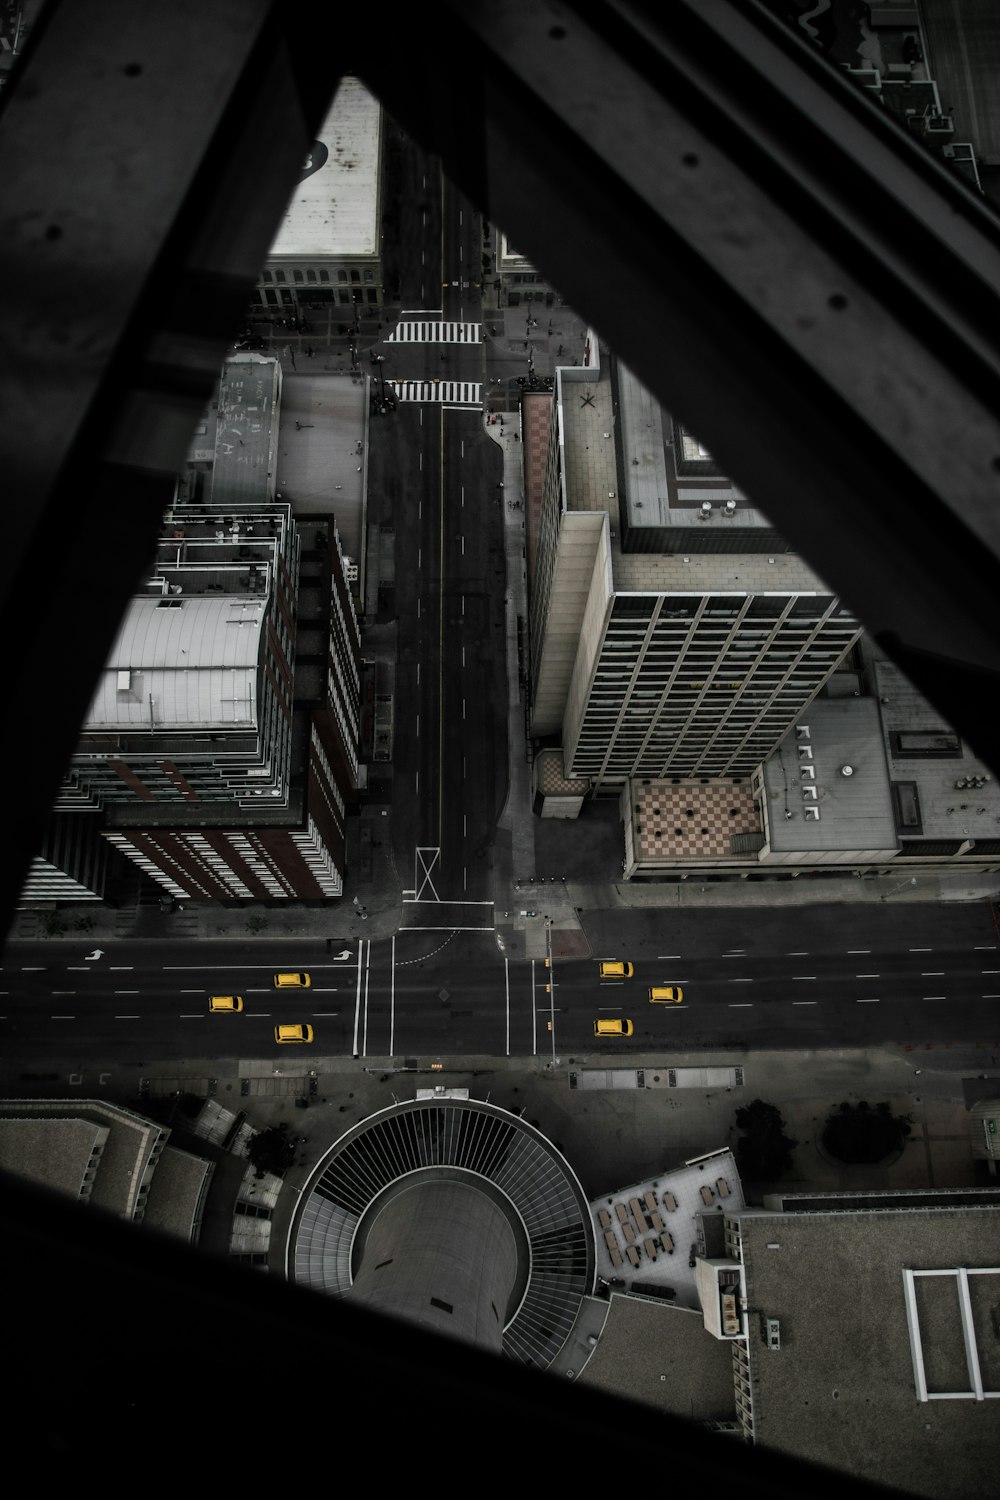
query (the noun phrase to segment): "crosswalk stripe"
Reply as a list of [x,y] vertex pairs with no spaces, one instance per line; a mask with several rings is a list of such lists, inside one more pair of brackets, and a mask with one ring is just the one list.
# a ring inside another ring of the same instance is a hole
[[406,321],[398,323],[393,333],[387,336],[385,342],[415,342],[468,343],[477,344],[481,342],[481,324],[471,323]]
[[482,384],[473,382],[404,380],[396,378],[385,383],[391,384],[398,401],[423,401],[475,406],[482,405]]

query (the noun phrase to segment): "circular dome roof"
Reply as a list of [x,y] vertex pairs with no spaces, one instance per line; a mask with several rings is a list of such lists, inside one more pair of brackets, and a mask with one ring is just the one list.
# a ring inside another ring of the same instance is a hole
[[389,1107],[353,1127],[332,1146],[304,1190],[289,1235],[287,1266],[289,1278],[329,1295],[344,1296],[350,1292],[374,1213],[404,1185],[423,1179],[456,1180],[474,1184],[500,1206],[514,1228],[519,1257],[518,1297],[503,1330],[502,1353],[523,1363],[546,1367],[556,1356],[572,1330],[583,1298],[593,1291],[596,1261],[593,1222],[585,1195],[569,1164],[538,1130],[507,1110],[479,1101],[451,1098],[411,1101]]

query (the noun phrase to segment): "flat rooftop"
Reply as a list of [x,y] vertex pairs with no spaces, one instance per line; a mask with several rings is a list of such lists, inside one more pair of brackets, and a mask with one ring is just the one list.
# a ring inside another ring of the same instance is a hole
[[727,1342],[718,1340],[705,1330],[699,1311],[614,1294],[598,1344],[578,1378],[579,1383],[595,1386],[612,1394],[696,1421],[735,1421],[732,1349]]
[[888,771],[880,733],[879,706],[871,697],[817,698],[800,714],[800,729],[793,729],[764,764],[764,782],[768,808],[770,849],[775,853],[820,851],[846,852],[897,851],[897,838]]
[[214,450],[208,504],[226,510],[237,510],[244,505],[271,501],[274,497],[276,481],[276,458],[282,370],[277,359],[250,353],[238,353],[226,360],[219,389]]
[[[732,1152],[727,1149],[700,1161],[695,1161],[595,1199],[590,1204],[597,1246],[597,1275],[624,1281],[628,1289],[651,1296],[664,1295],[667,1301],[701,1311],[693,1256],[705,1254],[705,1230],[701,1219],[706,1215],[722,1217],[726,1210],[743,1206],[742,1188]],[[638,1264],[628,1254],[629,1248],[634,1249]],[[636,1217],[636,1199],[643,1221]],[[654,1212],[663,1228],[657,1228]]]
[[[930,838],[947,840],[1000,839],[1000,786],[990,770],[893,662],[879,657],[873,663],[875,687],[881,709],[884,750],[892,781],[915,785],[919,826],[912,831]],[[866,638],[866,651],[872,649]]]
[[257,667],[267,602],[259,597],[220,595],[198,597],[153,596],[132,598],[81,729],[83,733],[112,732],[127,726],[132,731],[257,725]]
[[[1000,1452],[1000,1426],[996,1401],[967,1399],[917,1401],[903,1270],[997,1266],[1000,1241],[1000,1208],[770,1215],[753,1209],[739,1216],[747,1288],[752,1304],[750,1341],[755,1441],[874,1480],[942,1500],[994,1492]],[[931,1389],[968,1390],[969,1375],[954,1279],[922,1278],[918,1296],[923,1350]],[[1000,1276],[970,1277],[972,1310],[985,1388],[1000,1389],[1000,1350],[990,1312],[1000,1297]],[[780,1350],[769,1350],[758,1335],[762,1318],[779,1320]]]
[[343,78],[270,250],[267,258],[376,257],[380,251],[378,221],[381,106],[356,77]]
[[610,521],[613,586],[616,593],[669,593],[684,596],[718,593],[734,595],[803,593],[834,597],[834,593],[798,555],[789,552],[759,553],[622,553],[620,541],[621,519],[615,449],[617,422],[609,374],[560,370],[556,371],[556,396],[561,415],[566,506],[569,510],[607,513]]

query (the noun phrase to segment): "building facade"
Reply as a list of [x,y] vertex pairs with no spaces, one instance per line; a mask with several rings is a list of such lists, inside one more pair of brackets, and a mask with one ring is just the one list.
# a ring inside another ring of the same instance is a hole
[[537,737],[561,735],[567,775],[591,777],[595,793],[620,788],[629,777],[750,775],[781,739],[857,640],[862,627],[832,591],[780,541],[769,522],[716,468],[688,433],[666,419],[634,377],[621,369],[557,370],[544,488],[538,515],[531,606],[531,731]]

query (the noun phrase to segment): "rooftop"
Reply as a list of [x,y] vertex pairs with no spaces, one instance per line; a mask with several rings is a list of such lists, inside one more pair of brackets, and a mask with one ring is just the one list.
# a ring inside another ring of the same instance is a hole
[[167,596],[133,597],[82,726],[84,734],[127,728],[138,730],[254,726],[257,718],[257,667],[266,600],[256,597],[218,595],[182,598]]
[[[996,1266],[1000,1211],[996,1208],[774,1215],[750,1209],[739,1216],[748,1297],[754,1315],[748,1346],[751,1363],[755,1438],[759,1442],[919,1494],[956,1500],[993,1489],[1000,1450],[1000,1430],[994,1402],[957,1399],[917,1402],[903,1270]],[[956,1286],[951,1277],[923,1279],[918,1295],[923,1350],[932,1389],[968,1390],[969,1380]],[[984,1387],[1000,1390],[1000,1353],[989,1312],[1000,1294],[1000,1275],[969,1278]],[[767,1349],[753,1324],[765,1318],[779,1320],[780,1350]]]
[[818,697],[803,711],[798,727],[790,732],[764,764],[764,781],[769,817],[769,840],[772,853],[827,851],[896,853],[897,838],[888,773],[880,737],[879,705],[870,698],[853,696],[845,698]]
[[715,1216],[743,1204],[742,1189],[732,1151],[725,1149],[591,1201],[597,1247],[597,1272],[607,1280],[622,1279],[633,1292],[666,1298],[693,1309],[700,1309],[694,1257],[705,1253],[705,1230],[702,1220],[705,1215]]
[[225,509],[237,509],[244,504],[274,500],[276,477],[276,449],[281,386],[281,368],[277,359],[249,353],[232,355],[225,363],[219,390],[215,441],[208,504]]
[[[759,553],[621,553],[621,526],[616,459],[616,415],[610,378],[605,369],[600,372],[559,368],[556,373],[556,390],[562,428],[564,476],[567,509],[575,511],[606,512],[609,518],[614,591],[618,593],[669,593],[687,596],[725,592],[732,595],[802,593],[829,596],[833,591],[795,554],[789,552]],[[638,383],[634,381],[633,394],[636,411],[645,410]]]
[[380,253],[378,223],[381,106],[356,77],[343,78],[268,255],[268,259],[322,257],[373,257]]
[[612,1295],[610,1308],[598,1344],[579,1377],[581,1383],[597,1386],[616,1396],[640,1402],[695,1421],[735,1420],[731,1347],[706,1333],[700,1313],[690,1309],[653,1303],[628,1296]]
[[[873,663],[874,685],[880,702],[885,753],[892,781],[915,786],[914,828],[901,828],[901,835],[921,834],[926,838],[951,840],[1000,839],[1000,787],[988,768],[893,662],[879,657]],[[868,654],[873,650],[866,638]]]

